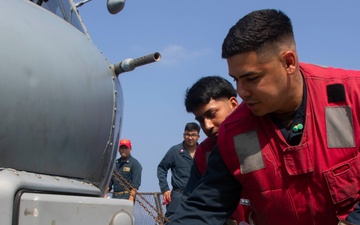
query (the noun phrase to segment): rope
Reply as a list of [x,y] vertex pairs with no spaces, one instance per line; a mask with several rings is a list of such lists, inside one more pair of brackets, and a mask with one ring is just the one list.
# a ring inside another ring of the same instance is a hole
[[[169,220],[148,201],[147,202],[146,198],[139,193],[137,193],[137,194],[134,198],[144,209],[146,211],[161,225],[163,225],[163,222],[170,222]],[[118,171],[114,170],[113,172],[113,176],[124,189],[130,193],[131,193],[132,186]],[[154,215],[148,208],[148,207],[143,204],[138,198],[135,197],[139,196],[144,202],[148,204],[149,207],[159,214],[157,215],[159,216]]]

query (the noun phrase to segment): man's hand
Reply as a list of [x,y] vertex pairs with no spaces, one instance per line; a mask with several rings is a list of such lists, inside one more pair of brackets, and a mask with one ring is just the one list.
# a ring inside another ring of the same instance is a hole
[[134,196],[130,195],[128,200],[134,203]]
[[171,201],[171,191],[169,190],[163,193],[163,203],[161,204],[165,205],[169,204]]
[[135,198],[137,191],[137,190],[138,189],[134,188],[130,191],[129,198],[128,200],[134,203],[135,202]]

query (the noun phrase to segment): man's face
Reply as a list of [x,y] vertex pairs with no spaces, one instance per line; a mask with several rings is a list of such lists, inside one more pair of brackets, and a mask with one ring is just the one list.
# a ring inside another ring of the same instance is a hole
[[127,147],[126,145],[121,145],[119,148],[119,152],[121,156],[122,157],[126,158],[129,157],[132,149]]
[[225,98],[218,99],[216,100],[212,99],[206,104],[200,106],[196,108],[193,112],[195,119],[199,122],[202,129],[205,134],[210,138],[212,138],[218,135],[219,126],[232,111],[238,106],[238,102],[235,96],[230,98],[231,99]]
[[198,131],[196,130],[193,130],[189,131],[185,131],[183,135],[184,135],[184,140],[186,144],[186,145],[191,146],[196,146],[196,145],[198,141],[200,136]]
[[254,52],[249,52],[232,56],[227,59],[228,67],[230,76],[233,77],[236,82],[237,92],[244,102],[254,115],[259,116],[274,112],[280,112],[287,110],[288,106],[289,92],[291,83],[286,70],[286,66],[283,58],[279,55],[269,56],[265,59],[260,57]]

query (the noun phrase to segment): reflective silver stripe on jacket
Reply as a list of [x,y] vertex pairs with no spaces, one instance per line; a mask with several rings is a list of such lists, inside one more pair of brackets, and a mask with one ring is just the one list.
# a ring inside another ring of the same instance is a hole
[[325,107],[326,125],[327,142],[329,148],[338,148],[355,147],[354,134],[354,130],[352,122],[352,115],[351,110],[349,106],[338,106],[334,107]]
[[247,173],[261,169],[265,167],[258,138],[257,133],[256,131],[250,131],[250,132],[239,134],[235,136],[234,137],[234,144],[235,148],[240,164],[240,169],[242,174]]

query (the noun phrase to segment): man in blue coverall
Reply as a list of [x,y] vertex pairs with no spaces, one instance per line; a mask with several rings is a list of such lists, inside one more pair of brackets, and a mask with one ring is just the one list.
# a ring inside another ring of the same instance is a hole
[[[180,203],[182,194],[185,188],[189,178],[190,174],[191,167],[193,163],[193,158],[198,144],[200,128],[198,124],[192,122],[186,124],[183,135],[184,141],[178,144],[171,147],[167,152],[159,164],[157,168],[157,176],[159,180],[159,184],[161,192],[163,195],[164,204],[166,204],[166,210],[165,217],[169,218],[168,217],[174,213],[179,203]],[[171,192],[167,180],[167,175],[170,168],[172,175],[171,180],[172,190]]]
[[141,181],[142,166],[135,158],[131,156],[132,146],[130,140],[126,139],[122,139],[119,143],[119,152],[121,157],[116,160],[116,164],[114,169],[120,174],[123,179],[120,178],[116,179],[115,177],[116,175],[112,177],[109,186],[108,191],[110,191],[113,186],[114,191],[113,198],[123,199],[127,199],[134,202],[137,191],[140,187]]

